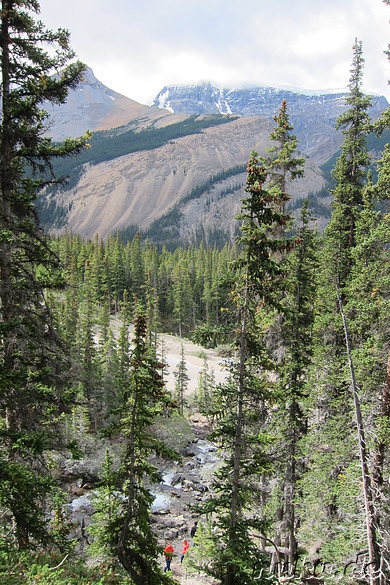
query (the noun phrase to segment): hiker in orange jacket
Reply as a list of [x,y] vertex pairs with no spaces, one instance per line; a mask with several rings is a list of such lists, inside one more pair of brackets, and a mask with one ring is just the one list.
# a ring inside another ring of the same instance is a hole
[[166,565],[164,569],[164,572],[169,571],[171,570],[170,565],[171,565],[171,561],[173,557],[174,553],[174,551],[173,547],[171,543],[168,543],[164,550],[164,554],[166,563]]

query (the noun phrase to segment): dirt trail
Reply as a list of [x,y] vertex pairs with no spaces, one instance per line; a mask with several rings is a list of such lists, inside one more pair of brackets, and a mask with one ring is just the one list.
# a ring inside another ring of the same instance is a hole
[[[175,379],[174,372],[178,370],[178,365],[181,359],[181,347],[183,344],[187,371],[189,378],[187,393],[188,396],[192,395],[197,387],[199,379],[199,374],[203,366],[205,355],[207,359],[209,371],[213,370],[216,383],[223,382],[228,374],[222,362],[223,360],[214,349],[205,349],[199,345],[194,344],[190,340],[172,335],[162,333],[157,335],[157,352],[160,357],[162,356],[168,367],[168,371],[165,379],[166,385],[168,390],[173,391],[175,386]],[[114,336],[118,337],[121,324],[119,315],[111,318],[111,326]],[[133,326],[129,327],[133,332]]]
[[166,379],[167,388],[173,392],[175,384],[175,378],[174,374],[181,359],[181,348],[183,344],[184,353],[189,380],[187,393],[189,395],[193,394],[198,384],[199,378],[199,374],[203,366],[204,360],[204,356],[206,356],[209,369],[214,371],[215,383],[223,382],[226,377],[227,371],[220,362],[222,361],[215,350],[205,349],[200,346],[193,343],[187,339],[177,337],[172,335],[164,334],[158,334],[158,341],[157,350],[160,356],[163,355],[164,359],[168,365],[168,373]]
[[197,573],[192,569],[188,569],[181,565],[179,558],[175,558],[172,562],[171,566],[172,570],[171,575],[182,585],[216,585],[218,582],[203,574]]

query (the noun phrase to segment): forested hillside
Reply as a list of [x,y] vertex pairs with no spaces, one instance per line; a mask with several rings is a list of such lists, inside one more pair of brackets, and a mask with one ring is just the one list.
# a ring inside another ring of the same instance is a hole
[[[286,101],[279,106],[264,154],[252,150],[246,168],[245,193],[238,216],[235,244],[159,247],[135,233],[131,241],[118,234],[90,239],[74,234],[48,237],[38,223],[34,206],[41,190],[56,183],[53,161],[82,152],[89,136],[57,145],[47,138],[39,104],[44,100],[61,103],[70,87],[77,86],[85,66],[74,60],[67,31],[48,32],[36,20],[36,4],[3,0],[1,16],[2,78],[0,253],[0,582],[5,585],[37,584],[46,585],[174,585],[195,574],[195,582],[209,585],[302,584],[385,585],[390,579],[389,481],[390,360],[389,356],[390,274],[390,147],[384,143],[373,172],[367,141],[372,132],[380,136],[389,128],[389,110],[377,122],[370,121],[370,98],[361,92],[364,64],[362,42],[354,41],[347,108],[336,120],[344,140],[332,170],[332,215],[323,235],[313,229],[310,201],[304,201],[298,221],[289,212],[292,185],[306,172]],[[162,472],[167,462],[177,470],[194,443],[190,418],[204,421],[202,438],[214,443],[215,464],[206,483],[194,489],[181,472],[174,479],[183,489],[168,488],[176,502],[171,518],[161,521],[164,511],[153,509],[156,485],[172,486]],[[227,376],[217,384],[205,361],[195,393],[189,392],[189,372],[183,344],[172,391],[166,387],[167,366],[158,336],[163,331],[188,339],[220,356]],[[189,536],[183,514],[196,520],[198,528],[180,566],[180,538]],[[169,558],[161,556],[169,538],[176,539],[171,572]],[[73,515],[76,499],[84,514],[77,525]],[[56,51],[40,51],[49,39]]]

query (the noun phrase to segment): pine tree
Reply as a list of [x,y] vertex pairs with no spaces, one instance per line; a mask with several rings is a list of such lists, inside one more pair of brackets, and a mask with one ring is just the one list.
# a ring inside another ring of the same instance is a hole
[[[332,217],[325,233],[318,298],[318,312],[315,329],[318,336],[315,360],[318,364],[315,373],[313,414],[310,421],[312,426],[309,442],[312,455],[309,462],[310,472],[307,476],[304,491],[308,502],[313,496],[313,474],[317,476],[317,509],[321,510],[322,519],[312,507],[305,506],[311,518],[317,518],[316,522],[310,521],[316,532],[322,534],[323,554],[340,560],[344,556],[363,547],[364,540],[358,529],[364,510],[360,483],[358,447],[362,445],[362,421],[355,420],[354,399],[356,408],[356,394],[351,385],[350,348],[346,347],[345,315],[349,330],[362,321],[353,307],[356,301],[351,286],[356,268],[356,253],[362,217],[369,162],[366,141],[370,127],[368,109],[370,105],[370,98],[363,95],[361,88],[364,62],[361,43],[356,40],[353,49],[353,59],[348,95],[346,102],[349,107],[338,119],[337,126],[343,130],[344,142],[333,172],[336,183],[333,193],[334,197]],[[375,571],[379,568],[375,534],[371,531],[372,523],[369,519],[370,513],[366,510],[367,529],[370,534],[370,550],[375,551],[370,570],[371,574],[370,583],[376,583]],[[340,517],[344,517],[343,532],[334,533],[334,523]],[[358,336],[354,336],[352,346],[359,345]],[[358,382],[364,385],[365,374]],[[367,467],[367,461],[361,461],[362,467]],[[343,311],[343,320],[340,314],[340,306]]]
[[[297,137],[292,133],[294,126],[290,123],[286,100],[283,100],[281,107],[277,115],[273,118],[276,124],[275,128],[270,135],[270,139],[273,143],[271,147],[267,149],[267,157],[263,160],[267,168],[268,176],[267,190],[279,198],[282,213],[286,213],[286,204],[289,200],[288,188],[289,182],[303,176],[304,171],[303,167],[305,158],[301,156],[297,156],[296,152],[298,145]],[[283,226],[279,231],[279,236],[283,236]]]
[[215,378],[213,369],[210,371],[208,363],[207,356],[205,356],[203,361],[203,365],[199,375],[198,387],[196,393],[197,401],[197,405],[201,413],[205,415],[209,418],[213,411],[213,396],[215,388]]
[[107,256],[110,256],[110,273],[109,278],[111,286],[111,297],[114,304],[114,308],[115,312],[119,312],[120,303],[122,299],[124,290],[131,290],[130,287],[126,287],[126,282],[123,255],[124,253],[118,234],[114,241],[112,237],[110,240],[110,246],[106,248],[106,252]]
[[90,270],[87,262],[84,282],[83,293],[83,297],[80,301],[79,310],[78,330],[76,335],[77,343],[77,350],[79,370],[79,379],[84,389],[84,393],[91,415],[91,420],[94,420],[96,406],[95,402],[96,380],[95,372],[96,360],[96,349],[93,329],[96,324],[96,304],[90,280]]
[[304,469],[304,464],[300,450],[300,443],[307,430],[307,415],[305,411],[305,396],[308,391],[308,375],[312,361],[313,348],[312,339],[315,312],[314,299],[316,290],[317,244],[315,235],[309,227],[310,216],[307,199],[303,206],[297,230],[297,244],[287,258],[287,284],[285,296],[283,300],[283,318],[281,332],[284,354],[278,367],[278,380],[280,409],[276,410],[272,418],[271,426],[276,437],[281,437],[275,443],[273,448],[278,462],[275,466],[275,472],[284,488],[277,490],[277,499],[281,500],[281,515],[285,527],[284,538],[279,537],[275,542],[279,544],[284,541],[289,550],[289,571],[293,570],[297,556],[297,517],[296,513],[297,485]]
[[175,398],[177,402],[179,410],[182,415],[184,414],[185,398],[186,392],[188,387],[188,383],[190,378],[187,372],[187,367],[185,357],[184,349],[184,345],[181,343],[181,358],[179,364],[177,365],[177,369],[174,373],[175,379]]
[[74,56],[69,44],[69,34],[66,30],[49,31],[35,18],[40,9],[37,0],[3,0],[1,4],[0,46],[1,56],[0,199],[0,356],[2,371],[0,378],[1,446],[0,499],[6,512],[4,517],[12,519],[9,529],[21,549],[28,547],[31,536],[41,541],[45,536],[44,505],[52,483],[45,464],[45,451],[59,443],[55,425],[57,408],[63,408],[63,397],[58,386],[61,350],[55,338],[52,318],[45,298],[44,289],[54,288],[60,284],[57,259],[51,252],[46,239],[39,226],[34,206],[39,190],[53,180],[51,160],[77,152],[84,144],[84,140],[68,140],[57,146],[47,136],[46,113],[41,107],[44,102],[64,103],[69,88],[77,86],[84,68],[79,62],[67,65]]
[[142,250],[140,233],[138,232],[131,243],[130,250],[130,277],[132,294],[136,296],[139,300],[143,300],[144,291],[145,285],[144,262]]
[[219,405],[218,420],[214,435],[223,448],[224,464],[218,472],[213,487],[216,495],[207,502],[207,510],[216,513],[218,527],[222,533],[221,544],[216,543],[216,558],[213,564],[214,572],[224,585],[253,583],[253,566],[260,554],[250,537],[251,528],[263,529],[262,523],[254,510],[255,495],[258,490],[258,482],[268,465],[265,449],[268,440],[262,429],[272,385],[267,374],[274,366],[265,346],[265,334],[274,320],[273,313],[279,305],[281,286],[285,275],[280,260],[291,244],[287,237],[277,238],[276,234],[287,225],[289,218],[282,210],[286,194],[277,191],[272,193],[264,189],[266,170],[259,162],[258,154],[253,151],[248,163],[246,191],[249,195],[242,203],[242,210],[238,218],[242,223],[239,245],[242,251],[236,265],[236,283],[232,294],[236,302],[239,318],[239,328],[236,335],[236,358],[228,380],[215,397],[215,403]]
[[185,324],[190,322],[192,305],[191,298],[191,288],[189,284],[189,278],[186,272],[183,259],[180,262],[176,264],[173,275],[173,284],[172,289],[174,306],[173,313],[178,329],[178,333],[179,337],[182,337],[184,332],[183,330]]
[[[365,370],[370,373],[371,383],[371,388],[382,388],[382,394],[379,400],[380,405],[379,414],[376,420],[377,429],[374,449],[373,480],[378,492],[383,492],[385,454],[387,450],[388,423],[390,419],[390,353],[387,346],[386,340],[388,336],[388,321],[386,317],[389,313],[389,284],[390,262],[388,251],[388,243],[390,239],[389,211],[390,177],[390,146],[386,144],[381,159],[378,163],[378,180],[373,190],[368,186],[364,194],[363,207],[357,231],[357,244],[355,252],[356,268],[353,286],[365,292],[364,299],[369,301],[365,306],[363,326],[360,332],[360,336],[366,349],[364,362],[359,358],[358,364],[364,364]],[[382,213],[377,209],[378,203],[384,206]],[[362,297],[355,292],[355,298]],[[370,360],[367,365],[368,353]],[[363,313],[360,308],[359,314]]]
[[[161,481],[161,475],[157,468],[150,463],[150,454],[166,455],[172,455],[162,442],[153,436],[150,429],[156,416],[162,413],[163,406],[170,400],[164,388],[158,371],[159,367],[154,350],[148,345],[147,336],[146,317],[138,306],[135,311],[134,326],[134,335],[127,374],[127,383],[123,386],[119,406],[111,413],[116,419],[106,432],[121,436],[124,446],[120,467],[116,472],[106,476],[106,491],[115,480],[116,499],[123,504],[117,507],[111,499],[107,510],[105,534],[106,543],[110,551],[115,554],[136,585],[158,585],[172,581],[163,573],[157,559],[160,549],[157,542],[157,538],[151,527],[150,516],[153,497],[145,484],[146,479],[153,484]],[[118,510],[114,517],[109,515],[112,506]]]
[[355,245],[355,236],[356,222],[362,202],[362,192],[370,159],[367,148],[367,135],[370,130],[370,119],[368,111],[371,104],[371,98],[364,95],[361,89],[364,63],[362,44],[356,39],[353,48],[353,58],[348,95],[346,99],[347,110],[338,117],[336,129],[341,129],[344,135],[344,140],[339,157],[332,174],[337,184],[332,191],[334,197],[332,217],[327,229],[327,233],[325,254],[329,255],[329,266],[332,273],[333,281],[342,289],[351,269],[352,263],[351,253]]
[[[277,326],[285,277],[285,271],[282,260],[294,243],[285,235],[292,219],[286,212],[286,204],[290,197],[287,191],[288,182],[303,173],[303,157],[296,157],[297,140],[292,134],[285,100],[275,118],[276,127],[271,135],[275,145],[269,149],[269,158],[259,160],[257,153],[252,152],[247,169],[246,199],[242,201],[241,214],[236,218],[242,222],[239,243],[241,254],[236,263],[235,285],[232,295],[237,305],[239,324],[236,335],[236,357],[228,382],[215,397],[215,404],[220,407],[215,435],[221,440],[227,457],[224,467],[218,472],[216,489],[223,506],[211,502],[211,509],[218,510],[219,521],[223,531],[224,550],[219,559],[224,566],[222,581],[225,585],[231,585],[236,582],[253,583],[253,563],[262,555],[256,548],[250,534],[250,528],[264,529],[260,514],[256,515],[253,509],[254,494],[259,493],[259,480],[270,464],[265,449],[269,439],[264,431],[268,402],[271,398],[273,385],[268,374],[277,367],[271,358],[266,337],[271,328]],[[250,500],[252,508],[248,518],[247,508]],[[228,476],[230,486],[225,485]],[[260,496],[257,504],[260,511]]]
[[[388,244],[390,240],[390,231],[389,218],[387,213],[389,194],[387,186],[389,182],[389,149],[386,144],[382,158],[378,164],[378,180],[375,186],[369,180],[363,192],[363,203],[356,226],[356,245],[353,251],[353,265],[347,291],[348,303],[348,313],[346,317],[350,338],[350,358],[353,364],[355,376],[359,384],[358,400],[361,401],[366,429],[366,439],[363,444],[365,458],[363,470],[367,476],[365,490],[369,516],[368,520],[372,523],[371,532],[375,529],[375,542],[371,542],[371,556],[380,556],[380,584],[385,583],[389,576],[390,540],[386,525],[386,518],[389,503],[384,481],[390,408],[390,364],[388,347],[389,325],[388,321],[389,307],[389,266]],[[374,550],[378,543],[379,551]]]
[[[283,100],[279,112],[274,118],[276,126],[270,136],[273,145],[267,149],[267,157],[262,160],[267,169],[268,177],[266,188],[278,203],[280,213],[286,216],[286,207],[290,197],[288,191],[291,181],[303,176],[305,158],[297,155],[298,142],[296,137],[293,133],[294,128],[290,121],[286,100]],[[282,543],[281,526],[280,517],[287,524],[286,531],[286,541],[290,546],[290,562],[295,555],[296,547],[294,529],[294,505],[293,501],[295,465],[294,445],[296,437],[291,436],[288,440],[290,452],[290,457],[286,463],[285,474],[280,473],[278,488],[274,490],[276,494],[281,493],[286,497],[279,498],[279,503],[276,507],[275,535],[272,541],[279,547]],[[277,346],[273,349],[278,356],[277,370],[280,378],[279,383],[283,390],[283,397],[281,397],[281,411],[285,413],[288,409],[292,420],[298,414],[297,405],[295,400],[290,401],[284,390],[286,372],[284,368],[285,363],[283,359],[291,349],[291,338],[288,340],[288,303],[284,302],[279,308],[279,314],[272,329]],[[274,230],[274,238],[284,240],[288,225],[281,222]],[[290,282],[287,277],[285,291],[285,296],[291,299],[290,292],[288,286]],[[291,433],[292,428],[289,424],[285,434]],[[272,424],[282,425],[280,420]],[[278,294],[282,295],[282,290],[278,290]],[[297,420],[294,424],[299,425]],[[299,236],[296,242],[300,241]],[[291,262],[286,264],[291,266]]]

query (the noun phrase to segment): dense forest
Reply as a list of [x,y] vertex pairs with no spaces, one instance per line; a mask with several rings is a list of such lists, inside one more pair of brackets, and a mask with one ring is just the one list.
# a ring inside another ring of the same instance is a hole
[[[333,214],[323,235],[315,232],[308,198],[295,225],[288,210],[290,183],[303,174],[303,163],[285,100],[276,113],[267,156],[248,153],[245,193],[237,219],[238,235],[235,246],[178,246],[175,250],[159,249],[138,233],[128,242],[118,235],[86,241],[74,233],[51,238],[40,228],[35,205],[40,192],[59,180],[52,162],[82,152],[90,136],[55,145],[45,134],[46,115],[39,107],[44,100],[63,104],[69,88],[77,86],[85,66],[74,60],[67,31],[48,32],[35,18],[39,6],[36,1],[2,0],[0,37],[2,81],[0,239],[0,576],[3,585],[36,584],[103,584],[156,585],[178,583],[161,565],[162,548],[152,523],[150,486],[163,480],[158,461],[181,458],[159,430],[174,420],[184,421],[195,407],[209,420],[209,438],[217,445],[220,464],[206,496],[192,505],[200,526],[188,565],[199,572],[198,582],[249,585],[257,583],[330,583],[384,585],[390,579],[389,474],[390,360],[389,356],[390,244],[390,149],[386,142],[376,161],[369,158],[368,137],[374,133],[381,136],[390,125],[389,110],[375,124],[369,117],[370,98],[361,91],[364,67],[362,42],[354,43],[347,106],[337,123],[345,139],[332,171]],[[68,514],[68,502],[62,481],[63,462],[88,457],[86,436],[108,445],[98,481],[93,486],[95,512],[88,530],[88,548],[79,549]],[[228,357],[226,382],[217,384],[210,375],[195,399],[188,402],[186,356],[182,353],[173,394],[164,385],[164,358],[156,340],[160,332],[169,332]],[[48,42],[56,51],[44,50]]]

